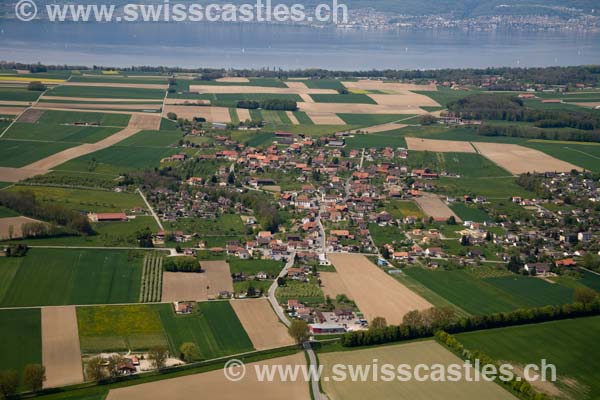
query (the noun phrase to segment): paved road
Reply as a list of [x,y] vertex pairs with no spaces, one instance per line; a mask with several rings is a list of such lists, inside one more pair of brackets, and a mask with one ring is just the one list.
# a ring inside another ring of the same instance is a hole
[[[319,380],[314,372],[311,376],[311,390],[313,394],[313,398],[316,400],[323,400],[327,399],[327,396],[321,393],[319,387]],[[311,346],[311,343],[307,341],[303,345],[304,348],[308,355],[310,365],[313,369],[313,371],[317,371],[318,366],[316,356]]]
[[285,326],[290,327],[291,323],[287,317],[283,309],[279,304],[275,296],[275,293],[278,286],[277,279],[287,276],[288,269],[293,266],[296,253],[292,252],[289,257],[288,261],[278,276],[270,287],[268,291],[268,298],[279,319]]
[[140,195],[156,221],[159,227],[164,232],[164,228],[158,216],[155,212],[145,196],[142,191],[139,188],[135,190],[140,194]]

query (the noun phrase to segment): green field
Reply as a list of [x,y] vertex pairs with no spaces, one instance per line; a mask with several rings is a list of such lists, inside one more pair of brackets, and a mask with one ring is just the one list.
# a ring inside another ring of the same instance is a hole
[[401,147],[406,149],[407,145],[404,136],[396,131],[390,131],[390,132],[367,134],[357,134],[347,139],[347,148],[351,149],[374,148],[382,148],[389,147],[395,149]]
[[175,314],[171,304],[161,305],[157,307],[163,327],[167,335],[172,354],[177,355],[182,344],[188,342],[196,343],[200,351],[197,360],[209,359],[251,351],[254,347],[229,302],[225,301],[219,302],[208,302],[198,303],[195,311],[190,315],[179,316]]
[[594,172],[600,172],[600,145],[592,143],[588,144],[562,142],[542,141],[527,141],[522,145],[541,151],[559,159],[569,162]]
[[469,195],[474,196],[478,195],[487,196],[489,200],[493,199],[502,200],[506,200],[513,196],[521,196],[527,198],[533,198],[535,195],[517,184],[515,178],[509,177],[491,177],[469,178],[453,178],[441,177],[437,185],[442,189],[443,193],[450,195],[457,196]]
[[347,103],[370,104],[377,104],[372,98],[364,94],[353,94],[352,93],[343,95],[339,94],[311,94],[310,96],[315,102],[320,103]]
[[186,218],[182,218],[174,222],[168,222],[165,228],[172,230],[182,230],[191,233],[197,233],[201,235],[216,235],[223,236],[230,235],[235,236],[244,235],[246,231],[243,223],[239,215],[233,214],[224,214],[215,219]]
[[188,85],[197,85],[220,86],[252,86],[267,87],[288,88],[280,79],[274,78],[249,78],[249,82],[219,82],[215,80],[198,80],[190,81]]
[[78,172],[91,172],[99,174],[110,175],[115,176],[125,172],[145,168],[152,169],[159,165],[161,159],[177,153],[177,150],[173,148],[153,147],[136,147],[134,152],[130,146],[125,146],[117,145],[83,156],[67,162],[55,168],[55,170]]
[[441,106],[446,107],[450,103],[454,101],[459,100],[480,91],[454,90],[442,87],[438,87],[438,91],[413,91],[416,93],[429,97],[441,105]]
[[152,232],[157,232],[159,229],[153,217],[149,216],[139,216],[127,222],[112,222],[94,223],[92,226],[97,235],[89,236],[64,236],[48,238],[32,239],[27,239],[27,243],[31,245],[48,246],[72,246],[95,247],[138,247],[137,232],[149,229]]
[[254,101],[275,100],[288,100],[298,102],[303,102],[302,98],[296,94],[286,94],[276,93],[272,94],[266,93],[211,93],[207,94],[196,95],[198,100],[209,100],[213,106],[230,107],[236,107],[238,102],[242,100]]
[[26,364],[42,364],[41,315],[40,309],[23,309],[21,310],[0,310],[0,371],[10,370],[14,370],[21,374]]
[[297,111],[293,112],[293,113],[296,118],[301,125],[312,125],[314,124],[312,120],[308,116],[305,112]]
[[487,221],[491,221],[491,217],[487,213],[485,210],[472,206],[468,206],[462,203],[459,203],[450,205],[450,208],[464,221],[483,222]]
[[253,275],[259,272],[264,272],[270,275],[276,276],[282,270],[283,266],[282,262],[278,261],[270,260],[244,260],[233,258],[227,261],[229,262],[231,273],[243,273],[247,275]]
[[53,205],[58,204],[71,209],[79,211],[106,212],[124,212],[136,208],[146,209],[145,204],[140,195],[136,193],[119,193],[111,191],[80,189],[76,189],[57,187],[15,185],[7,190],[13,192],[27,191],[33,193],[38,201],[42,204]]
[[36,91],[30,91],[24,86],[16,86],[14,87],[0,87],[0,100],[5,101],[23,101],[32,102],[38,99],[42,92]]
[[136,351],[145,350],[158,345],[169,345],[161,321],[157,307],[148,305],[124,305],[119,306],[109,306],[77,307],[77,315],[81,350],[83,354],[110,351]]
[[389,123],[397,121],[402,120],[410,119],[414,115],[388,114],[349,114],[344,113],[340,114],[337,114],[346,124],[350,125],[365,126],[363,127],[377,125]]
[[469,350],[479,350],[497,360],[504,360],[521,366],[532,363],[539,365],[542,359],[546,359],[548,363],[556,364],[558,379],[557,387],[562,391],[560,398],[587,399],[600,399],[600,349],[598,339],[600,332],[600,317],[589,317],[531,325],[488,330],[457,335],[458,340]]
[[391,244],[396,242],[400,242],[406,239],[405,232],[397,227],[398,226],[388,225],[383,227],[373,223],[369,225],[369,231],[374,241],[377,246],[381,246],[385,244]]
[[49,156],[77,145],[76,143],[54,142],[45,142],[18,140],[0,139],[0,166],[5,167],[22,167]]
[[128,88],[122,88],[95,86],[59,86],[48,91],[47,96],[73,97],[88,98],[107,98],[130,99],[163,99],[167,90]]
[[[141,77],[131,77],[119,75],[108,75],[86,76],[77,76],[75,75],[71,77],[70,82],[81,82],[104,83],[117,83],[140,84],[168,84],[168,76],[160,77],[162,78],[148,77],[147,78]],[[157,75],[160,73],[154,73]],[[137,75],[137,72],[134,74]]]
[[4,218],[13,217],[19,216],[20,214],[12,210],[5,207],[0,206],[0,218]]
[[411,216],[424,217],[425,215],[419,206],[415,202],[411,201],[394,200],[390,200],[389,204],[386,204],[381,211],[386,211],[390,213],[393,217],[399,219]]
[[519,308],[525,308],[556,304],[572,303],[572,290],[559,284],[552,284],[539,279],[513,275],[509,277],[497,277],[481,279],[471,272],[464,270],[440,271],[432,271],[417,267],[405,269],[406,274],[411,277],[457,306],[472,314],[478,315],[509,311]]
[[182,135],[179,131],[171,130],[173,131],[142,131],[135,135],[130,137],[119,143],[119,146],[146,147],[168,147],[175,144],[184,137]]
[[2,283],[6,288],[0,300],[0,306],[9,307],[55,305],[102,304],[137,302],[139,297],[142,264],[143,258],[127,251],[99,250],[35,249],[31,249],[26,257],[20,258],[17,265],[10,258],[0,258],[0,265],[9,267],[11,276],[3,276],[11,280]]
[[5,133],[4,138],[9,139],[29,140],[36,141],[59,142],[86,143],[95,143],[120,131],[120,128],[110,127],[65,126],[41,124],[37,124],[19,123],[17,122]]
[[305,84],[307,87],[317,89],[327,89],[338,90],[345,89],[344,85],[342,84],[340,80],[332,79],[309,79],[300,81]]
[[97,123],[103,126],[127,127],[131,116],[126,114],[109,114],[98,112],[74,112],[64,111],[46,110],[36,124],[52,124],[56,125],[60,124],[83,123]]
[[580,281],[580,282],[589,287],[599,292],[600,292],[600,275],[590,272],[586,271],[582,271],[582,277]]

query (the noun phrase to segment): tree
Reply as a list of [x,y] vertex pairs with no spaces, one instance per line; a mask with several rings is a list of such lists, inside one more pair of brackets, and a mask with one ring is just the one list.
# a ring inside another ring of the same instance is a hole
[[596,298],[599,295],[593,289],[585,287],[579,287],[581,288],[576,288],[574,292],[574,301],[578,303],[589,304],[593,302]]
[[430,114],[427,114],[420,117],[420,124],[423,125],[432,125],[436,123],[437,122],[437,118]]
[[168,356],[168,349],[164,346],[156,346],[151,348],[148,353],[148,357],[151,363],[155,369],[161,369],[165,367]]
[[293,320],[288,330],[289,335],[296,341],[296,343],[300,344],[308,340],[309,334],[309,330],[308,325],[305,321],[301,320]]
[[170,120],[177,121],[178,119],[178,117],[176,113],[170,112],[168,113],[167,114],[167,118]]
[[387,327],[387,322],[385,318],[381,317],[376,317],[371,321],[370,328],[371,329],[382,329]]
[[34,392],[38,392],[43,388],[43,384],[46,380],[46,371],[44,366],[39,364],[29,364],[24,367],[23,378],[23,382],[25,386]]
[[424,325],[423,317],[422,316],[419,310],[413,310],[404,315],[403,319],[402,324],[410,327],[413,328],[419,327]]
[[27,89],[30,91],[45,91],[47,88],[47,86],[41,82],[39,81],[34,81],[29,83]]
[[94,381],[99,381],[105,377],[105,360],[101,357],[97,356],[90,359],[85,363],[85,374],[88,379]]
[[3,398],[7,398],[13,396],[17,392],[19,385],[19,377],[18,373],[14,370],[9,370],[5,371],[0,371],[0,394],[2,394]]
[[454,216],[450,216],[447,220],[447,224],[450,225],[457,225],[457,222],[455,217]]
[[186,342],[181,345],[180,350],[180,357],[183,361],[187,362],[191,362],[198,357],[199,353],[199,349],[197,345],[194,343],[190,342]]

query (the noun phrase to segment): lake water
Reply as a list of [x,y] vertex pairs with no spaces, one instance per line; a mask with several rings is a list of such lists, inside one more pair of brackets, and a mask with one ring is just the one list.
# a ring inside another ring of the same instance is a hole
[[455,68],[461,67],[577,65],[600,63],[600,34],[556,33],[431,31],[360,31],[312,28],[296,26],[248,24],[173,24],[163,23],[141,24],[86,24],[37,22],[27,23],[0,19],[0,60],[62,64],[116,66],[155,65],[190,67],[275,68],[287,69],[316,67],[339,70]]

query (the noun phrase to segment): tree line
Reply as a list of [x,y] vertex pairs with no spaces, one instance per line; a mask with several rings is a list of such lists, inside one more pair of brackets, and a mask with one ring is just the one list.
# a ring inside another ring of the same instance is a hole
[[345,347],[353,347],[374,345],[407,340],[429,337],[433,336],[439,329],[451,333],[457,333],[536,323],[588,316],[600,315],[600,299],[597,295],[593,300],[588,300],[560,306],[550,306],[527,309],[519,309],[515,311],[473,316],[452,320],[442,318],[427,322],[413,312],[411,317],[405,316],[401,325],[363,331],[347,332],[341,339],[341,344]]
[[483,124],[477,128],[477,134],[481,136],[494,137],[512,137],[532,139],[585,142],[600,142],[600,130],[591,131],[571,130],[545,129],[537,127],[513,125],[503,126]]
[[256,109],[275,110],[294,111],[298,110],[297,102],[292,100],[282,99],[266,99],[261,101],[253,100],[241,100],[236,103],[236,108],[252,109]]
[[18,394],[20,387],[33,392],[38,392],[42,390],[43,384],[46,380],[46,374],[45,367],[39,364],[28,364],[23,368],[22,378],[16,370],[8,370],[0,371],[0,394],[2,398],[10,398]]
[[[39,204],[34,193],[30,191],[7,192],[0,192],[0,205],[14,210],[26,216],[46,221],[67,229],[67,231],[61,230],[61,232],[66,233],[74,232],[85,235],[91,235],[95,233],[87,217],[75,211],[60,205],[54,204]],[[52,234],[57,234],[59,231],[56,226],[42,227],[40,224],[30,225],[31,231],[31,235]]]
[[202,272],[199,262],[193,257],[168,257],[164,259],[163,265],[165,270],[169,272]]

